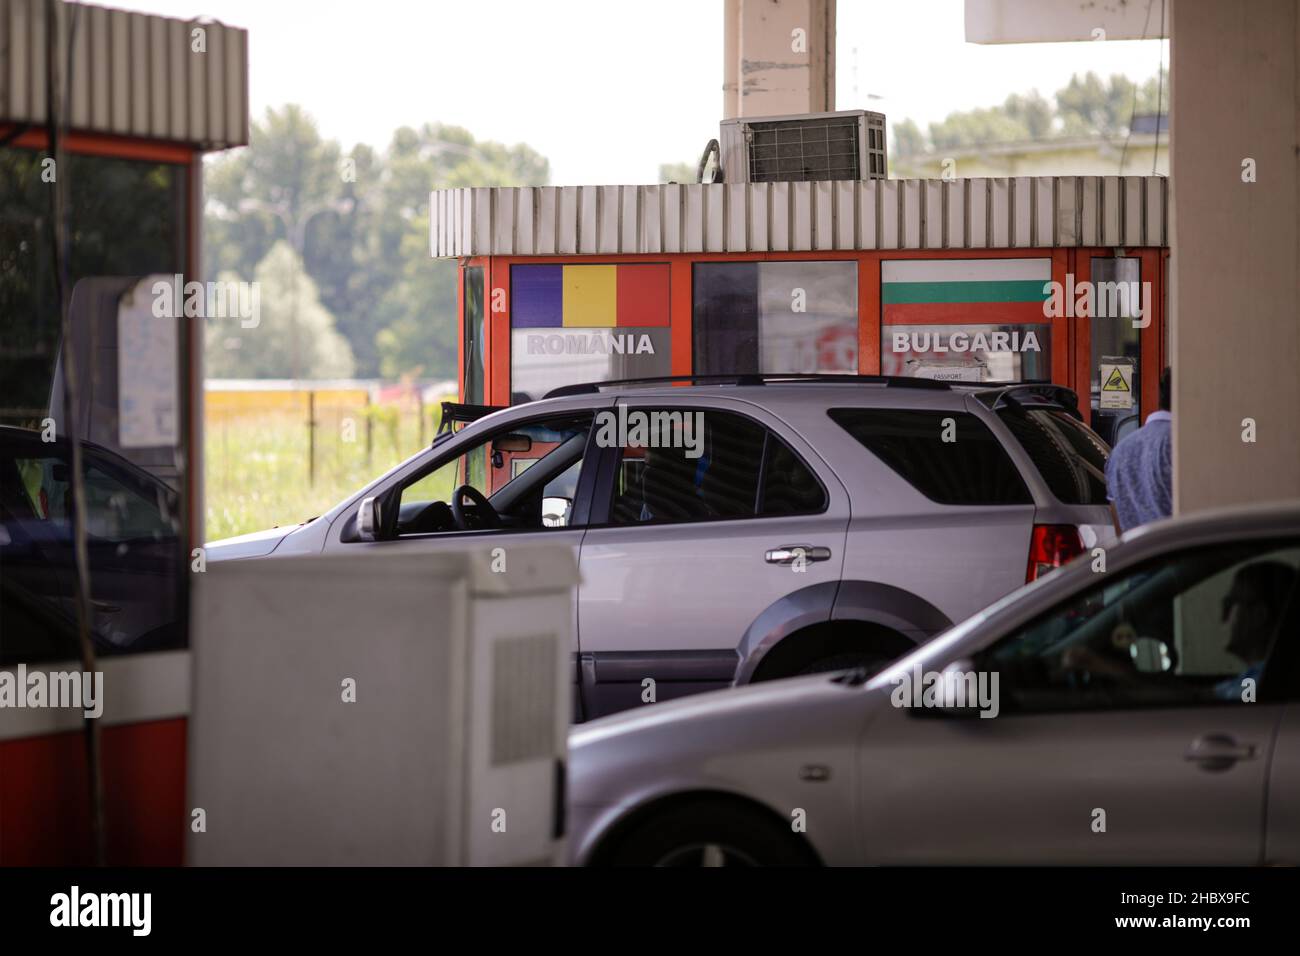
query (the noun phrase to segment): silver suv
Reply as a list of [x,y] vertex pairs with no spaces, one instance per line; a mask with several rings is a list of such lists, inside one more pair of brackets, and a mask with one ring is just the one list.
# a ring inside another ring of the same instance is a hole
[[582,580],[574,605],[575,719],[584,720],[647,703],[731,685],[852,666],[879,667],[1029,580],[1114,537],[1103,484],[1107,445],[1080,421],[1072,391],[1047,385],[968,386],[924,379],[834,376],[742,376],[723,379],[610,383],[565,387],[538,401],[498,410],[448,404],[442,433],[432,445],[311,523],[211,544],[208,559],[308,552],[479,549],[492,560],[508,562],[510,546],[530,540],[566,541],[578,556]]

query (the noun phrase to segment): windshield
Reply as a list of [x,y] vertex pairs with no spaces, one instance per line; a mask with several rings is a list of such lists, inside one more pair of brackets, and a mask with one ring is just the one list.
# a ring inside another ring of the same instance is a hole
[[[573,458],[573,444],[576,435],[580,452],[588,430],[589,416],[582,415],[574,418],[517,425],[504,432],[485,433],[481,440],[405,488],[402,495],[402,502],[449,500],[454,489],[467,484],[490,498],[529,469],[556,454]],[[564,473],[564,486],[570,488],[576,482],[576,468]]]
[[872,677],[865,687],[869,689],[896,684],[899,677],[918,668],[922,671],[940,669],[939,665],[948,663],[963,643],[985,622],[1023,599],[1034,590],[1057,581],[1057,576],[1042,577],[1011,592],[974,615],[955,625]]

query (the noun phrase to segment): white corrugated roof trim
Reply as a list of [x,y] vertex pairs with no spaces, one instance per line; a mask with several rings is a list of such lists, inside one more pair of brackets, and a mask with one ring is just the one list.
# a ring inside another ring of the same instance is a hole
[[1039,248],[1083,246],[1166,247],[1168,186],[1166,177],[1061,177],[889,180],[689,185],[461,188],[434,191],[431,195],[431,251],[433,256],[636,254],[918,249]]
[[[73,3],[60,3],[56,9],[62,63],[67,65],[68,36],[72,37],[70,74],[62,79],[67,86],[70,109],[63,121],[72,130],[190,143],[211,150],[249,143],[248,71],[248,32],[210,20],[184,20]],[[47,121],[47,10],[44,0],[2,0],[0,10],[0,122],[42,124]]]

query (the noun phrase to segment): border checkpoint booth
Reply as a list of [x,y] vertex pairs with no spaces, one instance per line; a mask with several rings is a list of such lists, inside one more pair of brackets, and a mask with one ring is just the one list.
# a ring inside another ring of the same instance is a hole
[[[110,626],[114,612],[164,621],[166,649],[140,648],[96,659],[103,676],[103,714],[99,716],[106,860],[116,865],[179,864],[183,854],[191,664],[188,618],[190,548],[202,539],[202,318],[162,326],[150,316],[148,299],[131,291],[152,277],[199,277],[203,155],[248,144],[248,32],[210,20],[184,20],[74,3],[47,4],[44,0],[0,0],[0,45],[5,78],[0,83],[0,175],[5,181],[6,254],[0,358],[0,423],[28,428],[48,417],[64,438],[59,308],[53,280],[49,177],[40,175],[51,157],[48,58],[57,56],[61,156],[55,172],[67,195],[69,308],[78,384],[78,436],[102,460],[139,477],[138,486],[174,493],[177,511],[155,546],[165,567],[148,593],[122,592],[132,603],[115,600],[113,591],[127,576],[114,573],[113,556],[91,547],[91,590],[96,628]],[[0,865],[83,864],[94,860],[83,714],[79,709],[49,707],[0,710]],[[0,619],[0,669],[11,679],[24,670],[80,670],[80,665],[57,639],[20,649],[13,640],[14,618]],[[142,439],[137,429],[140,409],[148,409],[152,424]],[[6,553],[0,572],[15,580]]]
[[936,180],[873,179],[605,186],[460,188],[431,193],[431,254],[459,260],[460,393],[463,403],[504,405],[541,397],[554,386],[630,378],[764,372],[911,375],[978,381],[1045,381],[1075,389],[1086,418],[1112,444],[1157,407],[1159,371],[1167,364],[1168,183],[1165,177],[1062,176]]
[[[118,533],[92,509],[87,532],[100,711],[27,699],[34,678],[83,676],[68,624],[71,586],[50,577],[69,573],[30,545],[35,535],[71,535],[59,488],[62,452],[40,451],[41,466],[0,487],[0,693],[18,687],[25,704],[0,707],[0,865],[78,865],[103,859],[111,865],[342,864],[551,864],[563,859],[564,754],[568,722],[568,611],[576,567],[562,548],[512,548],[508,568],[489,567],[490,555],[293,558],[194,565],[192,547],[202,543],[202,317],[154,314],[153,281],[198,277],[203,153],[248,143],[247,32],[210,21],[187,21],[42,0],[0,0],[0,49],[9,51],[0,92],[0,174],[6,203],[4,235],[17,237],[0,277],[4,340],[0,349],[0,422],[34,436],[33,422],[52,420],[67,447],[61,401],[61,313],[51,277],[50,188],[40,175],[50,149],[46,57],[56,55],[67,91],[56,180],[67,191],[70,223],[69,309],[78,416],[76,436],[95,465],[138,493],[140,531]],[[94,795],[91,754],[97,755],[102,801]],[[126,554],[148,560],[129,569]]]

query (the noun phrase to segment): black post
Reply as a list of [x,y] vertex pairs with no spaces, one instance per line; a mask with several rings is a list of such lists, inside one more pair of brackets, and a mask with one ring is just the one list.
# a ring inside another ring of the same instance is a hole
[[308,390],[308,419],[307,423],[309,435],[309,486],[314,486],[314,482],[316,451],[316,440],[315,395],[314,390]]

